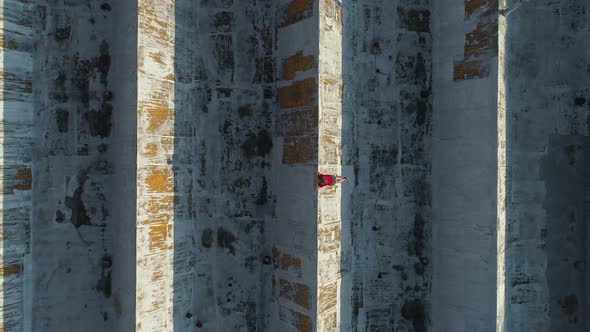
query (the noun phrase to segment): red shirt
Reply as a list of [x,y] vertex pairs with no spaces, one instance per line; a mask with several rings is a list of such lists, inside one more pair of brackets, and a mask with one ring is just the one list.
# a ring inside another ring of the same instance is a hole
[[334,176],[330,175],[323,174],[319,174],[319,177],[326,179],[326,183],[322,185],[320,183],[319,187],[323,187],[333,185],[335,181],[334,180]]

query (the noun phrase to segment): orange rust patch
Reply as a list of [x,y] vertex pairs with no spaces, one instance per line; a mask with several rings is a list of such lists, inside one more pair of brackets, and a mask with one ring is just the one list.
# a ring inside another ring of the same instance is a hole
[[320,315],[336,308],[337,302],[337,296],[338,290],[337,283],[335,282],[330,284],[320,286],[319,293],[319,311]]
[[143,214],[147,214],[149,216],[154,216],[161,215],[167,213],[173,209],[176,202],[178,196],[164,195],[158,195],[149,199],[145,201],[140,202],[139,207]]
[[312,106],[315,104],[315,99],[317,95],[316,87],[317,87],[315,78],[312,77],[301,81],[296,81],[291,85],[279,88],[278,94],[280,107],[284,109],[287,108],[294,108]]
[[150,57],[157,63],[161,64],[165,64],[162,58],[164,56],[163,52],[159,51],[161,52],[150,53]]
[[153,132],[161,126],[165,122],[172,119],[173,114],[172,110],[166,107],[154,107],[147,110],[147,114],[149,118],[149,123],[148,130]]
[[323,12],[322,14],[333,19],[341,25],[343,21],[342,8],[341,4],[335,1],[331,0],[323,0]]
[[486,48],[490,48],[490,41],[491,33],[488,26],[478,25],[474,31],[467,33],[465,37],[466,39],[465,43],[464,52],[467,55],[482,50]]
[[144,156],[149,157],[155,157],[157,153],[158,149],[158,145],[154,143],[149,143],[145,148]]
[[150,173],[146,179],[146,183],[149,187],[151,192],[158,193],[169,193],[173,192],[174,188],[173,179],[173,174],[171,170],[166,168],[158,169],[153,168]]
[[155,225],[149,227],[149,251],[161,250],[165,250],[167,246],[167,240],[172,230],[172,224],[167,224],[163,225]]
[[454,81],[488,77],[491,69],[491,59],[497,55],[497,45],[498,25],[497,16],[498,4],[497,0],[465,0],[465,18],[471,26],[476,21],[476,29],[465,34],[465,40],[463,60],[459,61],[455,61],[453,71]]
[[299,258],[293,257],[289,255],[285,254],[284,254],[281,259],[281,269],[286,270],[287,270],[292,266],[300,271],[301,267],[301,259]]
[[[161,17],[165,17],[164,13],[156,10],[157,1],[140,1],[138,8],[138,18],[139,16],[138,25],[140,30],[156,38],[153,38],[161,42],[167,42],[172,41],[172,31],[168,27],[168,23],[157,18]],[[168,8],[158,3],[158,6],[168,11]]]
[[313,55],[304,56],[302,50],[295,55],[287,58],[283,61],[284,80],[292,80],[295,78],[296,72],[301,71],[305,71],[313,69],[315,66],[315,61]]
[[323,327],[324,331],[337,331],[337,312],[333,312],[327,316],[322,320],[323,324]]
[[465,17],[467,18],[471,16],[480,9],[487,8],[494,5],[494,2],[497,7],[497,0],[465,0]]
[[31,168],[22,168],[24,169],[19,169],[13,179],[20,183],[18,183],[10,187],[9,189],[14,190],[31,190],[32,186],[32,175]]
[[170,74],[166,76],[165,79],[172,81],[175,81],[175,77],[174,74]]
[[464,61],[458,62],[454,64],[453,73],[453,78],[455,81],[462,80],[466,80],[478,78],[484,78],[488,76],[490,71],[489,64],[481,59],[474,58],[468,61]]
[[315,160],[316,154],[316,150],[315,148],[317,144],[315,136],[296,136],[294,137],[285,137],[284,141],[283,152],[283,158],[282,160],[283,164],[303,164],[311,162]]
[[310,317],[301,313],[294,311],[292,311],[293,317],[294,315],[296,327],[299,332],[311,332],[312,330],[312,321]]
[[283,147],[283,164],[303,164],[313,161],[317,155],[317,141],[318,113],[317,108],[305,108],[307,109],[287,110],[281,111],[280,122],[280,126],[284,136]]
[[332,79],[323,79],[322,81],[324,85],[331,86],[335,85],[336,83],[336,81]]
[[20,79],[15,73],[5,72],[0,72],[0,81],[4,81],[4,89],[7,91],[15,91],[25,93],[32,93],[32,81]]
[[157,270],[152,273],[152,281],[158,281],[163,279],[164,277],[164,271],[162,270]]
[[306,309],[311,309],[311,303],[310,290],[307,285],[295,282],[291,282],[283,279],[279,279],[279,295],[283,298],[293,302],[297,304]]
[[280,116],[280,125],[283,132],[284,136],[303,136],[315,134],[315,132],[318,126],[318,112],[317,108],[308,108],[304,109],[299,109],[295,110],[281,111]]
[[318,229],[318,233],[319,251],[321,252],[338,251],[340,247],[341,237],[341,228],[339,223],[335,223]]
[[20,274],[22,271],[22,265],[20,264],[11,264],[13,265],[4,266],[1,268],[0,269],[0,276],[4,277],[16,274]]
[[314,0],[292,0],[286,7],[283,11],[284,11],[283,16],[284,16],[280,27],[284,27],[298,22],[313,15],[313,8]]

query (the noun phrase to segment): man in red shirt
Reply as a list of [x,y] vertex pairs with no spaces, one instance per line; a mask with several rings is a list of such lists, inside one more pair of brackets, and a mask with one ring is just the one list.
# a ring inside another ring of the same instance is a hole
[[343,183],[347,181],[347,178],[336,175],[324,174],[318,172],[317,174],[318,182],[316,189],[317,189],[328,186],[332,186],[336,184],[337,183]]

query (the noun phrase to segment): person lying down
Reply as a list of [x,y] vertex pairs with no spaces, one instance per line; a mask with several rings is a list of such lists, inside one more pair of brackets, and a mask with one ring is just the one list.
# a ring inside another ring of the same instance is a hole
[[322,188],[328,186],[333,186],[337,184],[338,183],[343,183],[347,181],[347,177],[342,177],[337,175],[323,174],[318,172],[317,175],[317,184],[316,189]]

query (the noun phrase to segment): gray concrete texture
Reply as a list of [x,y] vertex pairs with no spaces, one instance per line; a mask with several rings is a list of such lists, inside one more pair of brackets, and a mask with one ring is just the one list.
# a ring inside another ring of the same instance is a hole
[[[246,332],[377,331],[455,332],[590,331],[590,225],[590,53],[590,2],[583,0],[127,0],[2,0],[0,9],[1,167],[0,331],[242,331]],[[315,191],[315,172],[347,175],[348,183]]]

